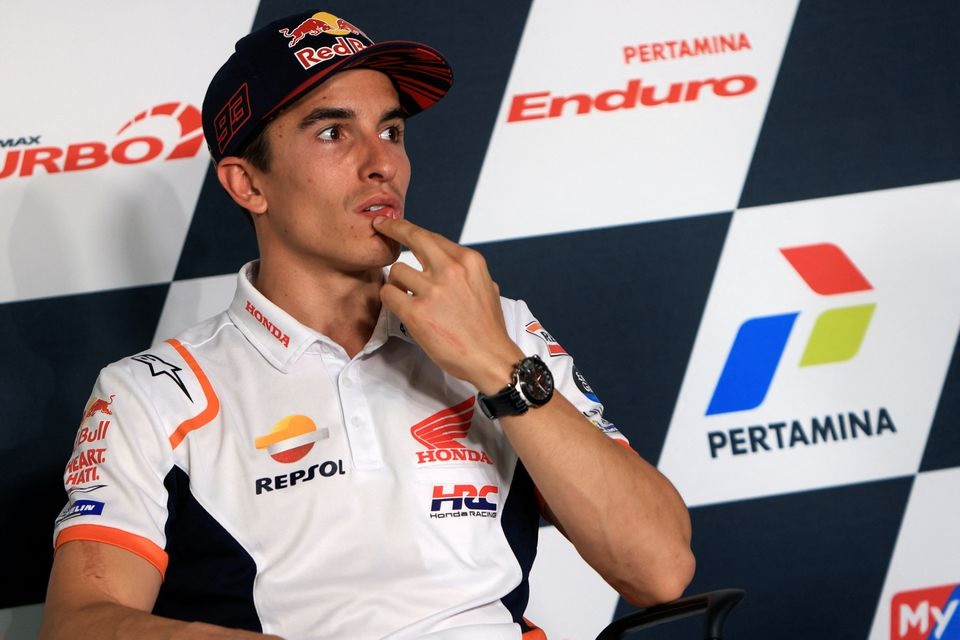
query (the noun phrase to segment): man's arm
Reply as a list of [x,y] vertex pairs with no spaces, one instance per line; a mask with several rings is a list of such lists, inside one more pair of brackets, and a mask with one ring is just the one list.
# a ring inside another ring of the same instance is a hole
[[[690,548],[690,520],[682,499],[667,479],[635,453],[602,434],[559,393],[550,402],[523,415],[502,418],[499,423],[549,506],[548,516],[572,542],[587,562],[628,600],[642,607],[679,597],[693,576],[694,560]],[[430,358],[449,374],[469,382],[484,394],[492,395],[507,385],[515,362],[526,356],[507,334],[498,292],[481,255],[404,220],[376,219],[377,231],[408,246],[423,266],[422,273],[402,263],[395,264],[381,293],[382,302],[399,317]]]
[[56,552],[48,588],[40,640],[68,639],[73,640],[154,640],[167,639],[226,640],[251,640],[278,637],[198,623],[189,623],[160,617],[150,614],[160,588],[161,576],[155,567],[139,556],[115,546],[91,541],[72,541],[64,544]]

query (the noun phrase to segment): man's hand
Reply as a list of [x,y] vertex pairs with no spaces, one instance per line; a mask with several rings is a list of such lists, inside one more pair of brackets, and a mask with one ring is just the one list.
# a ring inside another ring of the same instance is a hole
[[489,274],[484,258],[478,253],[407,221],[378,217],[373,224],[378,232],[407,246],[423,266],[422,272],[402,263],[397,263],[391,268],[388,280],[381,290],[381,300],[403,323],[431,359],[447,373],[471,383],[487,395],[497,392],[508,382],[512,365],[524,355],[508,335],[501,310],[498,287]]
[[[691,580],[695,564],[690,548],[690,520],[682,499],[667,479],[641,457],[619,445],[598,430],[561,394],[555,394],[548,404],[520,415],[503,417],[498,422],[549,507],[549,515],[592,567],[632,603],[641,608],[678,597]],[[482,256],[404,220],[378,218],[373,222],[377,232],[408,246],[423,266],[422,272],[400,262],[394,265],[380,295],[383,304],[399,317],[430,358],[447,373],[468,381],[488,396],[500,390],[508,380],[513,365],[525,355],[510,338],[505,327],[497,285],[492,281]]]

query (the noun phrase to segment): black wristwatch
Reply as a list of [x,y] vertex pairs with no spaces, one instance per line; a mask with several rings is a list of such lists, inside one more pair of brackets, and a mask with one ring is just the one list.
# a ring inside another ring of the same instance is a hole
[[546,404],[552,397],[554,390],[554,380],[549,368],[538,356],[534,355],[517,362],[514,367],[511,383],[494,395],[488,396],[478,393],[478,403],[484,415],[491,419],[507,416],[524,414],[531,406],[535,408]]

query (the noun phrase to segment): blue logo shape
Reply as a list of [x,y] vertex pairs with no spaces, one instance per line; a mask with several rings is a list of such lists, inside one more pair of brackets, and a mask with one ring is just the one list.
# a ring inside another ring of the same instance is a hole
[[77,500],[58,518],[57,523],[76,517],[87,515],[101,515],[104,507],[104,502],[88,500]]
[[780,315],[752,318],[744,322],[739,329],[705,415],[711,415],[753,409],[762,403],[769,388],[785,348],[786,343],[799,312]]

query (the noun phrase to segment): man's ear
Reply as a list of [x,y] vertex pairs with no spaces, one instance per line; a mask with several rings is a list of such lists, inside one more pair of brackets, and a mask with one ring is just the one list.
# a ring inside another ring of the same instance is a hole
[[249,162],[239,157],[227,156],[220,161],[216,168],[218,178],[222,186],[236,203],[253,214],[263,214],[267,209],[267,202],[265,196],[256,185],[256,171]]

